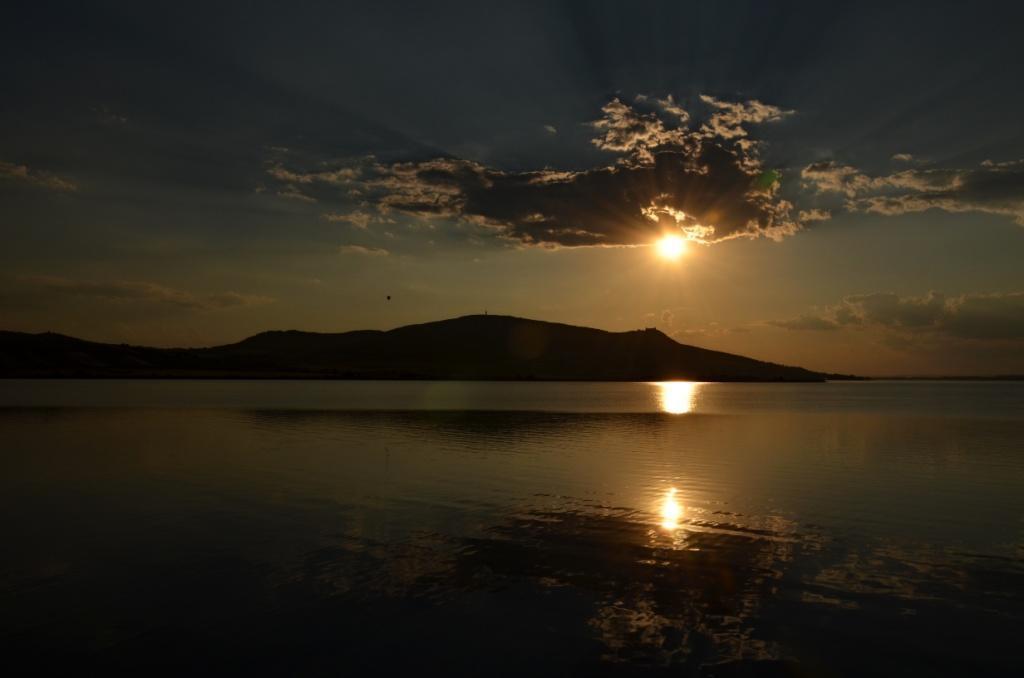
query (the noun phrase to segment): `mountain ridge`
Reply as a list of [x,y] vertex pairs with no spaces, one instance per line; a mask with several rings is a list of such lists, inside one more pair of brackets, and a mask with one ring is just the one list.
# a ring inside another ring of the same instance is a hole
[[842,377],[675,342],[656,328],[611,332],[594,328],[508,316],[470,315],[382,330],[362,330],[334,333],[276,330],[261,332],[234,343],[202,348],[162,348],[93,342],[55,333],[32,334],[0,331],[0,377],[97,377],[377,379],[463,379],[617,381],[655,381],[677,379],[708,381],[819,381]]

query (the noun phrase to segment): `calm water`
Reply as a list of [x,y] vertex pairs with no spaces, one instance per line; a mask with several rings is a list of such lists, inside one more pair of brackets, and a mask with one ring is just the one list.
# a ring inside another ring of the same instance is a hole
[[1024,383],[883,382],[792,385],[707,384],[48,381],[0,381],[0,649],[5,660],[53,673],[360,675],[384,674],[533,675],[1020,675],[1024,660]]

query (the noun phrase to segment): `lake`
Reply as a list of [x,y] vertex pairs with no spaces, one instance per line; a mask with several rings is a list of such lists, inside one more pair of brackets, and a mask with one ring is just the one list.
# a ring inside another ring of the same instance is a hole
[[43,673],[204,675],[765,675],[1021,675],[1024,662],[1024,382],[866,382],[795,384],[0,380],[0,645],[5,661]]

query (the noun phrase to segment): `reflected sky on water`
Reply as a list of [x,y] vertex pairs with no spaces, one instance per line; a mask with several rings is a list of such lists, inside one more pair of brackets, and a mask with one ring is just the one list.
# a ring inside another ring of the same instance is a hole
[[[293,382],[216,385],[165,383],[96,384],[99,407],[72,406],[67,393],[87,394],[85,385],[55,383],[14,393],[0,389],[0,504],[5,555],[0,575],[0,650],[47,670],[246,673],[423,672],[428,665],[458,675],[681,673],[685,675],[895,675],[926,668],[931,674],[994,675],[1022,668],[1015,640],[1024,615],[1024,419],[1021,384],[905,386],[796,385],[694,384],[395,384],[394,408],[352,410],[335,405],[355,396],[336,386]],[[425,392],[473,394],[476,410],[408,408]],[[301,409],[241,407],[270,398],[321,404]],[[359,386],[363,401],[384,398],[387,386]],[[866,394],[875,393],[895,407],[881,412]],[[935,642],[947,629],[957,629],[958,642]],[[16,398],[35,399],[32,407],[9,407]],[[508,408],[519,401],[533,403],[532,412]],[[953,398],[961,400],[955,417],[945,411]],[[48,392],[56,407],[37,406]]]

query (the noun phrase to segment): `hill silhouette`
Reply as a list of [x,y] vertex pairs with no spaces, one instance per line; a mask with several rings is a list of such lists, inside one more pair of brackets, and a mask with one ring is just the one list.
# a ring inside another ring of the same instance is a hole
[[656,329],[616,332],[506,316],[473,315],[382,331],[370,330],[335,333],[269,330],[234,344],[206,348],[168,349],[91,342],[54,333],[32,334],[0,331],[0,377],[168,377],[390,379],[593,380],[644,381],[680,379],[706,381],[821,381],[834,376],[678,343]]

